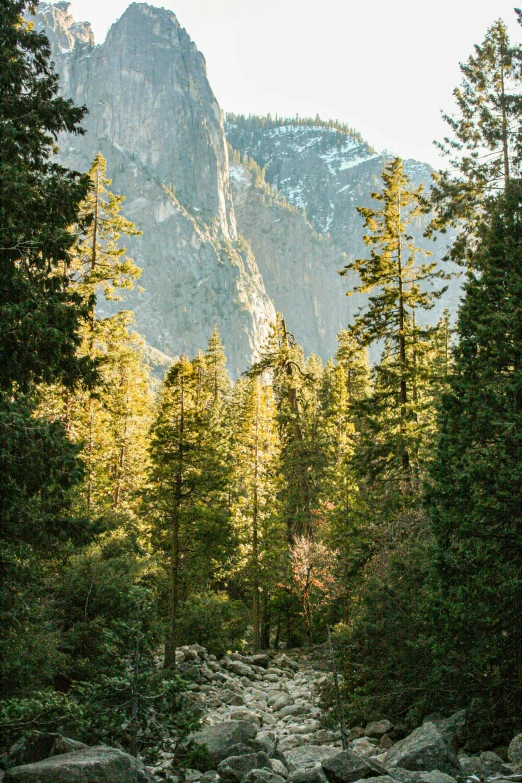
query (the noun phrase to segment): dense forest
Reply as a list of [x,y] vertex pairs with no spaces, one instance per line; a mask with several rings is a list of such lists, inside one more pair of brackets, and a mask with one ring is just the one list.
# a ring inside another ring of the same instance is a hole
[[[100,152],[86,175],[59,166],[53,158],[60,133],[80,134],[85,110],[60,96],[47,39],[22,20],[28,0],[3,0],[0,13],[0,407],[2,623],[0,724],[2,752],[27,729],[58,731],[65,726],[84,742],[104,742],[152,759],[166,731],[179,738],[179,760],[196,751],[183,742],[200,720],[176,663],[176,648],[197,642],[213,653],[299,648],[325,642],[330,628],[341,672],[341,696],[349,725],[384,717],[411,730],[434,712],[448,713],[474,705],[477,732],[488,731],[491,747],[506,745],[522,724],[522,253],[522,46],[509,40],[505,23],[496,21],[462,67],[462,84],[454,91],[459,113],[446,115],[449,136],[439,144],[450,167],[436,174],[431,192],[413,187],[398,156],[388,159],[371,208],[360,208],[368,254],[345,265],[368,303],[338,336],[338,352],[327,363],[303,353],[281,313],[253,366],[233,384],[217,326],[196,356],[175,358],[161,383],[154,378],[130,310],[104,316],[99,302],[124,299],[125,290],[139,285],[140,270],[125,250],[125,238],[140,231],[125,215],[124,197],[111,191],[110,173]],[[414,245],[409,227],[422,214],[432,215],[428,234],[455,233],[449,256],[462,267],[463,295],[456,324],[447,312],[436,326],[426,326],[425,314],[444,294],[447,272]],[[366,352],[378,345],[381,359],[372,367]],[[324,708],[333,704],[332,690],[324,687]],[[336,133],[355,133],[330,122]]]

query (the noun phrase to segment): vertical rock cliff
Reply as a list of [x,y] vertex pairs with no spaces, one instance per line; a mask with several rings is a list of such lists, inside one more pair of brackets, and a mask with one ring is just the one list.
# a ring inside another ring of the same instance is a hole
[[143,270],[141,282],[145,292],[129,295],[126,304],[137,312],[138,326],[151,345],[170,354],[193,353],[204,346],[215,322],[221,330],[234,376],[245,369],[261,344],[275,313],[253,256],[246,244],[238,237],[231,194],[227,152],[220,109],[208,82],[204,58],[171,12],[134,2],[111,28],[104,44],[95,46],[87,26],[73,24],[67,3],[40,4],[35,23],[46,31],[54,47],[54,55],[63,93],[90,110],[84,123],[87,133],[81,137],[64,137],[60,143],[60,159],[66,165],[85,171],[99,149],[106,156],[113,190],[126,196],[124,212],[143,232],[142,236],[128,241],[128,249]]

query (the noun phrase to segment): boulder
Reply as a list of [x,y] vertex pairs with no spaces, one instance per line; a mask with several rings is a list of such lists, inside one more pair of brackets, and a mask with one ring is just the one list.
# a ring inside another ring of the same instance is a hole
[[245,755],[228,757],[219,763],[217,769],[221,780],[225,783],[241,783],[248,773],[253,770],[265,769],[271,771],[271,767],[270,760],[267,754],[263,752],[258,752]]
[[250,680],[254,678],[255,674],[253,670],[249,665],[244,663],[240,661],[228,661],[226,667],[229,671],[236,675],[240,677],[246,677]]
[[376,739],[380,740],[383,736],[389,733],[394,729],[394,725],[390,721],[386,720],[381,720],[368,723],[364,732],[364,735],[367,737]]
[[378,764],[371,763],[351,751],[342,751],[322,762],[322,768],[329,782],[330,783],[355,783],[355,781],[363,780],[374,777],[387,776],[386,770]]
[[506,774],[506,771],[509,775],[509,770],[504,769],[504,763],[502,758],[492,751],[486,751],[481,753],[479,758],[485,777],[490,777],[502,773]]
[[327,783],[327,779],[321,767],[316,767],[311,768],[295,772],[289,776],[288,783]]
[[427,772],[438,770],[450,775],[459,775],[462,771],[455,751],[444,738],[433,723],[425,723],[405,738],[391,747],[387,754],[386,766],[390,768],[399,767],[412,771],[423,771]]
[[365,737],[354,740],[351,744],[351,749],[357,754],[364,758],[368,758],[376,755],[379,751],[377,741],[373,742],[366,737]]
[[243,783],[286,783],[286,779],[273,771],[262,768],[263,769],[255,769],[250,771],[243,779]]
[[382,749],[387,750],[391,748],[394,743],[392,739],[389,735],[385,735],[380,739],[379,743],[379,747]]
[[284,762],[290,773],[301,771],[322,762],[339,753],[339,749],[331,746],[321,746],[309,745],[293,748],[283,753],[284,758]]
[[257,733],[255,739],[251,740],[250,743],[255,750],[266,752],[269,757],[272,757],[276,748],[276,738],[274,733],[270,731],[262,731]]
[[217,770],[211,770],[202,774],[200,779],[200,783],[219,783],[219,775]]
[[288,776],[288,770],[284,763],[278,759],[271,759],[271,763],[272,771],[286,779]]
[[431,716],[431,719],[426,719],[424,723],[430,722],[434,724],[445,739],[451,745],[457,750],[462,745],[460,738],[465,730],[466,722],[467,710],[463,709],[446,718],[437,714]]
[[365,729],[359,726],[354,726],[348,733],[348,739],[351,741],[362,737],[365,736]]
[[436,770],[429,772],[422,772],[419,776],[418,783],[456,783],[455,778],[451,776]]
[[84,743],[59,735],[55,740],[48,757],[51,757],[87,749],[89,746]]
[[261,653],[251,656],[252,664],[263,668],[267,668],[270,664],[270,655],[266,653]]
[[275,693],[273,692],[269,693],[267,705],[277,712],[289,705],[293,703],[293,699],[289,694],[284,691],[276,691]]
[[227,689],[223,689],[222,702],[230,706],[243,706],[245,703],[243,696],[231,690]]
[[[371,778],[372,783],[396,783],[392,777],[388,775],[380,775]],[[360,783],[360,781],[355,782]]]
[[304,705],[290,704],[286,706],[279,710],[279,718],[282,719],[288,716],[296,716],[307,715],[311,713],[311,707]]
[[510,762],[516,764],[522,764],[522,734],[517,734],[512,740],[509,745],[508,750],[508,757]]
[[5,774],[4,783],[149,783],[151,779],[144,765],[135,758],[119,750],[105,746],[98,746],[86,749],[52,757],[41,761],[12,768]]
[[204,746],[207,750],[210,762],[216,766],[222,761],[231,755],[229,751],[234,745],[240,744],[248,744],[250,739],[253,739],[256,735],[256,728],[252,723],[245,721],[225,721],[213,726],[205,726],[192,737],[196,744]]
[[394,779],[400,783],[419,783],[420,777],[422,773],[408,770],[401,768],[393,768],[392,773]]
[[247,755],[258,752],[260,749],[251,744],[255,742],[255,740],[251,740],[249,744],[241,743],[234,745],[228,749],[228,754],[230,757],[235,756],[242,756]]

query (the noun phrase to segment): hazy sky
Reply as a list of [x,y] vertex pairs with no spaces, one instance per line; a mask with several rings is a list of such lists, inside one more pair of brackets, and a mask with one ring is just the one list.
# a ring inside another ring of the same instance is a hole
[[[522,4],[520,0],[338,0],[158,0],[160,4],[174,11],[206,58],[210,82],[223,109],[240,113],[307,115],[337,118],[359,129],[375,147],[437,164],[437,154],[431,142],[445,132],[439,109],[452,110],[452,89],[460,82],[459,62],[466,59],[493,21],[500,16],[509,24],[513,37],[522,38],[522,29],[516,23],[513,7]],[[110,25],[123,13],[130,0],[72,0],[72,13],[78,21],[92,21],[97,42],[102,42]]]

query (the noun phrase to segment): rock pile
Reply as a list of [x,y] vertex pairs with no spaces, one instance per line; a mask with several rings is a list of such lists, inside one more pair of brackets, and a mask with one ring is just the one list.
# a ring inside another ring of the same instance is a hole
[[[371,779],[371,783],[522,783],[522,733],[516,736],[502,756],[490,750],[471,754],[458,749],[466,727],[466,712],[462,711],[447,718],[435,714],[404,738],[388,720],[380,720],[349,730],[349,749],[342,750],[340,733],[323,727],[316,697],[317,689],[328,676],[321,662],[299,654],[299,662],[285,654],[266,653],[255,655],[230,654],[219,660],[197,644],[177,649],[177,664],[182,675],[190,682],[189,693],[194,708],[200,711],[203,726],[191,739],[206,750],[205,770],[184,769],[183,776],[185,783],[356,783]],[[60,736],[48,734],[25,739],[10,749],[11,765],[3,783],[132,783],[176,783],[181,780],[174,768],[174,748],[167,737],[155,767],[147,767],[127,754],[102,746],[91,748]]]

